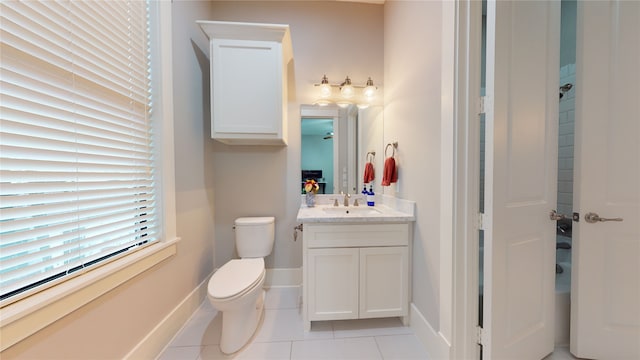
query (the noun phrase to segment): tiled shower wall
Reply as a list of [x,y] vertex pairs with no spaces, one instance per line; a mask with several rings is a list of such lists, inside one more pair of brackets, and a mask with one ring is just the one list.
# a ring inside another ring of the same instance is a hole
[[574,136],[575,114],[575,64],[569,64],[561,67],[560,72],[560,86],[569,83],[574,86],[570,91],[564,94],[559,103],[559,128],[558,151],[558,187],[557,212],[564,214],[572,214],[573,186],[574,152]]

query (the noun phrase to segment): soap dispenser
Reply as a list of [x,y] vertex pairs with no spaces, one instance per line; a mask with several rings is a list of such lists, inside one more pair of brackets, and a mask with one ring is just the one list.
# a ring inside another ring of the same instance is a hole
[[367,205],[370,206],[374,206],[375,204],[375,195],[372,188],[372,185],[370,185],[369,191],[368,191],[366,196],[367,200]]

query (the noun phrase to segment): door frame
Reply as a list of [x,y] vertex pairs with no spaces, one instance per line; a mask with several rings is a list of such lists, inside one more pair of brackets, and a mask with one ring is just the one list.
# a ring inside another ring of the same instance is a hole
[[480,160],[479,156],[480,136],[480,126],[479,115],[481,111],[480,96],[482,13],[482,2],[473,0],[461,0],[456,2],[455,17],[455,64],[454,114],[453,205],[453,337],[450,359],[479,359],[480,350],[478,345],[479,287],[479,211],[478,207],[480,193],[479,188]]

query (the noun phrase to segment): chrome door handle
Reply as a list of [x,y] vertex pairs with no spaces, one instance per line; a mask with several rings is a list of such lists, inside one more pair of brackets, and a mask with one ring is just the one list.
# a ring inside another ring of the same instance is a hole
[[563,214],[559,213],[556,212],[556,210],[552,210],[549,214],[550,221],[551,220],[556,221],[565,219],[567,217]]
[[624,220],[621,218],[602,218],[596,213],[595,213],[590,212],[585,215],[585,221],[589,223],[603,222],[610,221],[616,221],[620,222]]

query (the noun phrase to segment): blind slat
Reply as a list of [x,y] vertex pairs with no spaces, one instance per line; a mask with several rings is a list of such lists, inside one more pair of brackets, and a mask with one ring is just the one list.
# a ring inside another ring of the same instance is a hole
[[148,150],[149,144],[146,138],[129,137],[130,142],[119,140],[115,140],[108,137],[101,137],[83,134],[76,134],[74,138],[69,138],[69,133],[67,132],[49,128],[43,131],[37,126],[10,121],[0,121],[0,127],[3,133],[3,144],[17,146],[37,148],[59,149],[64,150],[69,148],[72,144],[88,152],[100,154],[109,154],[133,158],[142,158],[148,156]]
[[39,283],[145,242],[157,241],[156,197],[151,115],[151,91],[148,1],[61,1],[16,1],[0,2],[0,133],[0,299]]
[[[87,246],[83,247],[78,243],[70,243],[58,248],[48,249],[42,250],[42,254],[46,254],[46,257],[40,257],[30,258],[34,263],[25,262],[21,263],[11,262],[13,269],[7,276],[2,278],[1,282],[2,286],[10,291],[26,286],[40,279],[73,269],[117,251],[116,249],[126,249],[141,242],[143,238],[136,238],[131,241],[131,229],[124,229],[121,231],[112,233],[116,237],[110,242],[110,246],[95,245],[91,247]],[[155,235],[155,231],[151,230],[149,235]]]
[[[34,242],[35,246],[41,246],[37,239],[42,239],[51,238],[52,242],[58,241],[62,235],[64,240],[66,235],[90,224],[84,223],[80,224],[80,220],[88,221],[91,219],[101,219],[98,224],[106,224],[106,218],[112,216],[110,212],[105,213],[103,218],[99,217],[101,210],[114,212],[109,208],[104,209],[85,210],[86,214],[82,214],[86,219],[78,219],[78,215],[70,213],[53,216],[48,216],[48,226],[44,227],[40,226],[35,222],[23,221],[28,227],[28,232],[17,230],[5,233],[3,237],[3,247],[2,256],[9,256],[21,251],[20,249],[30,248],[30,244],[24,245],[25,242],[29,243]],[[153,201],[149,201],[146,207],[139,209],[134,209],[136,213],[143,214],[153,214],[153,208],[155,205]],[[128,211],[131,209],[124,209]]]

